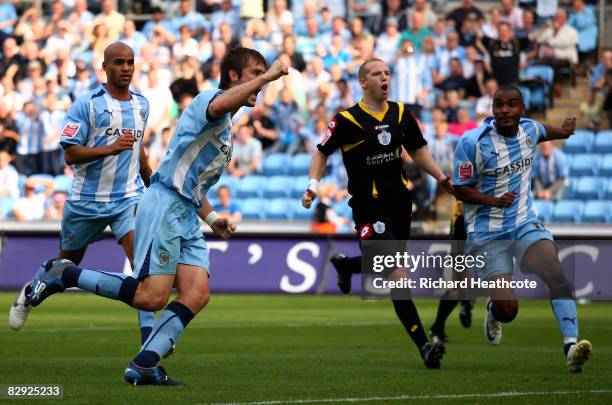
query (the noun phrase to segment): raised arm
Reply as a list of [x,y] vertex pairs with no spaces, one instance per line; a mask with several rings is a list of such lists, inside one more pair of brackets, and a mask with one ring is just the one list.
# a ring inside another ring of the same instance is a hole
[[254,93],[260,89],[266,84],[288,74],[288,66],[277,59],[273,64],[266,72],[247,82],[232,87],[215,98],[210,104],[208,108],[208,114],[213,118],[219,118],[228,113],[232,113],[236,111],[241,107],[247,104],[249,97]]
[[301,200],[304,207],[309,209],[317,194],[318,183],[325,171],[328,156],[317,149],[314,151],[309,169],[309,174],[310,180],[306,190],[303,195]]
[[543,125],[546,131],[546,137],[540,140],[539,142],[543,142],[558,139],[566,139],[570,137],[574,133],[576,125],[576,117],[567,117],[564,121],[561,127],[555,127],[547,125]]

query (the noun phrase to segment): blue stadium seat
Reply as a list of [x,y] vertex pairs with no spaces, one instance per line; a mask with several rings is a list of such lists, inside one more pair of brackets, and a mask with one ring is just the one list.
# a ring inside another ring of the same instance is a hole
[[603,177],[603,176],[612,177],[612,153],[611,153],[604,155],[600,168],[599,173],[599,175]]
[[262,176],[254,175],[247,175],[240,180],[236,192],[236,197],[241,198],[250,198],[261,197],[263,193],[263,187],[266,179]]
[[62,192],[69,194],[71,193],[72,189],[73,176],[61,175],[59,175],[55,177],[55,191]]
[[291,198],[300,198],[305,191],[309,181],[309,177],[306,175],[304,176],[292,177],[293,180],[290,185],[291,189]]
[[598,223],[608,223],[612,222],[612,201],[587,201],[585,206],[583,215],[582,220],[583,222]]
[[577,185],[575,189],[574,198],[583,200],[603,198],[606,182],[606,178],[596,177],[581,177],[578,181]]
[[[522,94],[524,103],[526,109],[529,110],[531,109],[531,99],[532,94],[529,88],[524,86],[519,86],[519,89]],[[546,100],[544,97],[544,101],[541,103],[542,107],[538,109],[544,109],[546,106]]]
[[293,179],[291,176],[279,176],[272,176],[266,179],[263,188],[263,196],[266,198],[279,198],[290,197],[291,193],[291,187]]
[[[34,174],[30,176],[29,175],[28,179],[37,180],[55,180],[54,176],[47,174]],[[39,193],[44,192],[46,188],[44,185],[38,185],[36,188],[36,192]]]
[[13,215],[12,211],[16,201],[14,198],[10,197],[0,197],[0,219],[7,218],[11,218]]
[[595,141],[595,136],[593,132],[589,130],[576,130],[574,134],[569,138],[565,142],[563,150],[567,153],[584,153],[589,152],[593,149],[593,145]]
[[552,216],[554,208],[554,202],[546,200],[533,200],[533,207],[539,219],[544,222],[549,222]]
[[291,158],[290,164],[290,168],[289,173],[292,175],[307,175],[311,160],[311,155],[308,153],[298,153]]
[[348,204],[348,199],[345,199],[340,201],[336,202],[332,205],[333,210],[339,215],[343,217],[345,217],[349,219],[352,219],[352,212],[351,208]]
[[612,153],[612,130],[605,130],[597,133],[595,137],[595,141],[594,148],[593,152],[600,153]]
[[19,192],[20,196],[23,196],[25,191],[25,183],[28,177],[22,174],[20,174],[18,180],[18,184]]
[[552,67],[547,65],[530,65],[525,68],[521,73],[521,80],[533,78],[539,78],[543,80],[546,84],[552,87],[554,80],[554,71]]
[[606,187],[603,198],[607,200],[612,200],[612,181],[608,181],[607,187]]
[[267,201],[262,199],[256,198],[248,198],[246,199],[237,201],[241,208],[243,219],[248,220],[258,220],[265,219],[264,207]]
[[267,176],[276,175],[281,175],[288,174],[289,167],[290,163],[290,158],[288,154],[282,153],[271,153],[264,156],[263,163],[263,174]]
[[267,220],[274,219],[291,219],[291,213],[290,207],[293,200],[282,198],[275,198],[267,201],[265,205],[265,215]]
[[314,213],[314,208],[307,209],[302,206],[300,200],[293,199],[290,204],[291,214],[292,219],[300,221],[307,220],[309,221],[312,220]]
[[601,155],[591,154],[578,154],[573,157],[572,162],[570,168],[570,176],[588,176],[597,175],[601,164]]
[[576,189],[579,178],[570,177],[566,188],[564,191],[563,198],[566,199],[574,199],[575,197],[575,189]]
[[554,71],[551,66],[543,65],[532,65],[525,68],[521,73],[520,80],[528,80],[532,81],[539,80],[542,82],[530,85],[529,92],[529,108],[533,110],[544,110],[551,105],[552,97],[551,98],[554,75]]
[[233,176],[226,172],[225,171],[216,184],[209,190],[208,195],[211,196],[216,196],[217,191],[219,187],[223,186],[227,186],[232,192],[232,194],[236,192],[237,187],[240,180],[239,178]]
[[553,215],[552,220],[555,222],[580,222],[582,215],[584,207],[584,203],[582,201],[570,200],[564,200],[556,203],[553,211]]

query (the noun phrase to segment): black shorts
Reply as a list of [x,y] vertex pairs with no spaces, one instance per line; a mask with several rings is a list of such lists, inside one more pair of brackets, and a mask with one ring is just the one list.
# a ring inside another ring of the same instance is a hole
[[360,202],[351,200],[349,204],[352,207],[353,217],[360,241],[371,240],[408,240],[410,237],[412,200],[403,198],[398,201],[387,201],[375,200],[368,202]]

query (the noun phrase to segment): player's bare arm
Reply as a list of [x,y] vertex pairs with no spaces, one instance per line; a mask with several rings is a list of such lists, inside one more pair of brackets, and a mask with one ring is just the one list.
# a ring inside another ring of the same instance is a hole
[[545,129],[546,129],[547,137],[540,142],[559,139],[566,139],[570,137],[575,132],[576,124],[576,117],[567,117],[564,121],[561,127],[555,127],[547,125],[544,125]]
[[445,174],[443,172],[436,163],[427,148],[422,147],[413,151],[407,151],[410,156],[423,170],[436,179],[441,186],[450,194],[454,194],[453,187],[451,183],[451,178]]
[[460,200],[467,203],[483,205],[500,208],[505,208],[510,206],[518,194],[514,192],[508,192],[500,197],[489,196],[482,193],[470,185],[465,185],[463,186],[454,186],[455,196]]
[[148,161],[148,157],[145,149],[143,144],[141,142],[139,159],[140,167],[140,175],[146,187],[149,187],[150,183],[150,178],[152,174],[152,171],[149,165]]
[[112,155],[116,155],[123,151],[132,149],[136,138],[130,134],[123,134],[112,144],[100,147],[87,147],[79,145],[70,145],[65,148],[64,155],[66,164],[69,165],[92,162]]
[[198,215],[202,220],[208,224],[215,235],[220,237],[225,240],[230,239],[237,228],[235,224],[228,218],[221,218],[218,213],[216,213],[205,195],[202,200],[202,207],[198,210]]
[[316,197],[317,193],[317,188],[318,182],[322,176],[325,170],[327,162],[328,156],[316,149],[313,154],[313,155],[309,169],[309,178],[311,179],[308,185],[307,189],[304,193],[301,200],[302,204],[305,208],[309,208]]
[[[261,89],[266,84],[288,74],[288,66],[278,60],[265,72],[263,65],[256,65],[249,68],[250,72],[243,71],[243,78],[249,77],[248,72],[253,78],[245,82],[235,85],[214,99],[208,107],[208,114],[214,118],[218,118],[228,113],[232,113],[236,111],[241,107],[249,104],[249,99]],[[229,75],[236,74],[235,81],[239,82],[240,78],[238,77],[237,73],[232,70]]]

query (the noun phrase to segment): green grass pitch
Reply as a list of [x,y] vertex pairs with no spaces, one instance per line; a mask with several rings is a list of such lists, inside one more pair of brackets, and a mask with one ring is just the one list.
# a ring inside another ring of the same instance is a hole
[[[264,405],[315,403],[508,403],[612,403],[612,302],[597,302],[579,306],[581,335],[593,343],[594,353],[582,374],[572,375],[566,369],[561,350],[561,340],[548,301],[522,301],[518,318],[511,325],[505,325],[502,345],[489,348],[482,335],[483,301],[477,302],[472,329],[462,329],[455,311],[450,317],[447,329],[450,340],[441,370],[427,370],[395,316],[390,303],[385,301],[361,301],[358,297],[326,296],[213,295],[209,306],[191,323],[178,343],[177,353],[162,362],[170,375],[187,383],[186,387],[131,387],[123,382],[123,370],[138,348],[139,333],[135,311],[122,304],[83,293],[65,293],[53,297],[31,313],[28,323],[22,331],[14,332],[5,324],[0,330],[0,383],[39,384],[64,384],[64,403],[123,403],[248,403]],[[427,329],[433,320],[437,304],[434,300],[418,300],[417,305]],[[0,307],[7,311],[16,293],[0,293]]]

